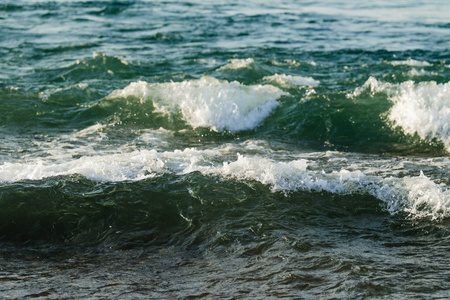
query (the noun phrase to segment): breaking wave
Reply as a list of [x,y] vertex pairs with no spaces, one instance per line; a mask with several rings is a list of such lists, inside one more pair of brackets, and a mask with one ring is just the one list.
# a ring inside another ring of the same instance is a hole
[[115,91],[105,99],[137,97],[141,103],[151,101],[157,113],[168,115],[181,113],[183,119],[193,128],[202,127],[208,127],[215,131],[231,130],[236,131],[254,129],[268,116],[273,109],[279,105],[277,99],[286,94],[280,89],[271,85],[253,85],[247,86],[235,81],[219,80],[210,76],[205,76],[197,80],[191,80],[180,82],[158,83],[149,83],[141,81],[133,83],[123,89]]
[[166,151],[148,150],[134,150],[126,152],[119,148],[116,153],[104,154],[97,153],[70,160],[65,156],[56,156],[48,158],[38,158],[33,161],[21,162],[7,162],[0,166],[0,182],[14,182],[26,180],[41,180],[47,177],[81,175],[90,180],[108,182],[138,181],[168,175],[180,175],[200,173],[204,176],[217,176],[242,182],[255,181],[270,187],[273,192],[281,192],[287,196],[298,191],[323,192],[339,195],[359,194],[372,196],[384,202],[387,210],[393,214],[403,211],[415,218],[423,218],[440,219],[448,217],[450,213],[450,191],[445,184],[438,184],[422,173],[417,175],[399,176],[387,170],[391,167],[385,167],[387,174],[372,174],[370,170],[364,167],[364,161],[354,162],[347,168],[341,166],[346,162],[341,159],[336,164],[331,156],[323,162],[313,156],[298,159],[280,160],[268,157],[269,150],[265,146],[247,142],[237,145],[227,144],[218,148],[206,149],[187,148],[183,150]]
[[412,81],[407,81],[402,83],[396,84],[379,81],[373,77],[370,77],[363,86],[355,91],[351,96],[358,96],[364,91],[369,91],[373,94],[378,93],[386,93],[389,99],[393,104],[392,108],[388,111],[387,116],[394,127],[398,126],[407,134],[412,135],[417,134],[423,139],[436,139],[441,141],[445,146],[448,152],[450,149],[450,83],[439,84],[434,81],[416,83]]

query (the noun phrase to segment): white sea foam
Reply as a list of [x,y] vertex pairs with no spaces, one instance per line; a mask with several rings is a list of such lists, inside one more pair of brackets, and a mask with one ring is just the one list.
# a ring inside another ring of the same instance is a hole
[[286,162],[273,160],[268,158],[257,156],[250,156],[238,155],[237,161],[224,162],[222,166],[212,167],[198,167],[196,170],[206,174],[216,174],[240,180],[255,180],[272,187],[272,191],[288,193],[303,190],[323,191],[340,194],[349,194],[354,192],[361,191],[361,180],[366,176],[360,171],[352,171],[342,170],[329,173],[313,171],[307,170],[310,163],[307,159],[294,160]]
[[424,67],[431,66],[431,64],[429,62],[425,61],[420,61],[409,58],[410,59],[404,60],[397,60],[388,62],[388,63],[394,65],[392,66],[405,65],[417,67]]
[[361,95],[364,91],[368,90],[373,94],[381,92],[385,92],[394,85],[392,85],[392,84],[379,81],[375,78],[371,76],[370,76],[366,82],[364,83],[362,87],[360,87],[356,88],[353,92],[348,94],[347,96],[348,98],[357,97]]
[[226,178],[231,178],[239,180],[254,180],[270,186],[272,190],[287,193],[303,190],[322,192],[327,192],[335,194],[348,194],[359,193],[371,195],[385,202],[389,211],[394,214],[400,211],[405,211],[415,218],[428,217],[432,219],[440,219],[450,216],[450,190],[438,185],[422,174],[420,176],[399,178],[391,177],[386,178],[366,175],[360,170],[351,171],[344,169],[327,173],[308,170],[309,161],[303,159],[286,162],[275,161],[267,158],[254,156],[250,157],[239,155],[236,161],[224,162],[222,166],[199,166],[195,168],[191,167],[190,170],[196,170],[206,174],[220,175]]
[[253,63],[255,62],[253,58],[249,58],[245,59],[231,59],[228,61],[229,63],[217,69],[218,70],[236,70],[246,68],[250,68]]
[[284,87],[303,86],[318,86],[320,82],[310,77],[295,76],[283,74],[276,74],[271,76],[266,76],[262,79],[265,81],[272,82],[272,83],[280,85]]
[[420,71],[415,68],[413,68],[406,73],[405,74],[410,77],[421,76],[428,74],[430,74],[423,69],[420,70]]
[[24,180],[39,180],[50,177],[79,174],[89,179],[97,181],[109,181],[113,182],[141,180],[168,173],[184,174],[192,172],[197,168],[204,166],[211,165],[212,157],[221,157],[227,149],[198,150],[194,148],[187,148],[183,150],[166,151],[148,150],[135,150],[131,148],[129,152],[122,151],[128,147],[125,146],[113,153],[92,151],[90,155],[86,155],[76,159],[68,157],[63,151],[55,152],[52,157],[28,159],[17,162],[6,162],[0,166],[0,182],[12,182]]
[[101,131],[107,127],[107,125],[97,123],[79,131],[76,131],[69,135],[62,135],[63,138],[68,138],[73,139],[84,138],[93,135],[99,134],[103,136]]
[[158,173],[164,172],[164,163],[158,159],[156,151],[136,151],[129,153],[105,155],[84,156],[76,160],[55,162],[43,159],[38,159],[33,162],[25,163],[6,163],[0,166],[0,181],[36,180],[40,180],[44,178],[56,176],[79,174],[84,176],[89,179],[100,181],[115,181],[140,180],[154,176]]
[[[215,176],[242,181],[257,181],[270,187],[272,191],[288,194],[299,191],[325,192],[342,195],[357,194],[366,194],[371,195],[385,202],[388,211],[394,214],[403,211],[415,218],[428,217],[432,219],[442,219],[450,216],[450,189],[444,184],[437,184],[423,174],[395,176],[395,170],[388,171],[384,161],[377,169],[386,168],[387,174],[371,171],[373,163],[380,164],[374,161],[366,167],[364,159],[357,161],[349,155],[329,152],[320,154],[287,155],[289,153],[278,153],[270,148],[265,142],[248,141],[238,144],[226,144],[216,148],[206,149],[187,148],[183,150],[159,151],[154,149],[148,150],[141,150],[128,146],[117,149],[116,153],[94,152],[76,159],[55,151],[54,156],[30,158],[13,162],[6,162],[0,165],[0,182],[11,182],[25,180],[40,180],[47,177],[79,174],[91,180],[116,182],[141,180],[170,173],[178,175],[199,172],[206,176]],[[441,160],[429,163],[437,167],[448,164],[448,160]],[[412,162],[407,161],[395,168],[405,171]],[[291,158],[299,155],[305,158]],[[240,150],[247,154],[239,154]]]
[[450,216],[450,190],[443,191],[441,187],[437,185],[422,173],[418,177],[408,178],[404,179],[402,183],[404,184],[405,188],[408,193],[407,197],[410,204],[405,210],[417,217],[431,217],[435,219],[441,216]]
[[[106,54],[102,53],[98,53],[94,51],[92,57],[92,58],[96,59],[101,58],[104,60],[108,57]],[[124,65],[127,65],[132,64],[123,58],[124,57],[119,56],[117,57],[113,57],[116,58]]]
[[[81,90],[85,90],[87,89],[89,85],[87,83],[81,82],[80,83],[72,85],[67,86],[63,88],[52,88],[39,92],[38,97],[44,102],[48,101],[51,95],[62,92],[65,92],[78,89]],[[81,104],[76,104],[79,105]]]
[[450,83],[438,84],[433,81],[416,83],[412,81],[408,81],[398,84],[393,84],[380,81],[371,76],[362,87],[355,90],[349,97],[359,96],[364,91],[369,90],[372,94],[381,92],[386,93],[394,105],[389,112],[388,118],[395,126],[399,126],[408,134],[413,134],[417,133],[422,139],[435,138],[443,142],[449,152],[450,150]]
[[196,80],[151,84],[141,81],[133,83],[121,90],[114,91],[107,99],[132,96],[139,98],[141,102],[152,101],[156,111],[165,114],[177,114],[181,112],[183,119],[194,128],[201,127],[208,127],[216,131],[228,130],[235,131],[253,129],[259,125],[262,120],[266,118],[275,107],[279,104],[277,100],[284,92],[278,88],[271,85],[254,85],[248,86],[235,82],[221,81],[208,75]]
[[408,81],[399,85],[399,92],[391,98],[394,103],[389,115],[389,119],[397,125],[401,126],[406,133],[413,134],[416,132],[423,138],[436,138],[440,140],[445,144],[446,148],[450,151],[450,83],[442,84],[438,84],[435,82],[422,82],[415,85],[412,81]]
[[168,141],[166,141],[170,138],[173,138],[173,132],[165,129],[164,128],[160,128],[156,130],[143,130],[141,134],[138,138],[139,141],[144,143],[147,145],[168,145]]
[[[281,66],[296,67],[300,67],[301,64],[298,61],[290,59],[286,59],[282,61],[279,61],[275,59],[271,61],[272,64],[276,66]],[[315,62],[310,62],[310,64],[314,66],[315,64]]]

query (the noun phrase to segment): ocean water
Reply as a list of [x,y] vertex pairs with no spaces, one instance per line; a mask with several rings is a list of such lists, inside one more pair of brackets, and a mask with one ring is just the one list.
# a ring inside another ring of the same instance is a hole
[[450,2],[442,0],[418,1],[292,1],[170,1],[83,1],[5,0],[0,3],[0,294],[2,299],[141,299],[448,299],[450,295]]

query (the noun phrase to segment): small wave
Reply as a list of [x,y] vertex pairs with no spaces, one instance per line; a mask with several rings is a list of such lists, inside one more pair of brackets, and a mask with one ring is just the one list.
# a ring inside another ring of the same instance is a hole
[[295,76],[283,74],[276,74],[271,76],[266,76],[262,79],[265,81],[272,82],[272,83],[280,85],[284,87],[303,86],[318,86],[320,82],[310,77]]
[[152,101],[156,112],[168,115],[181,113],[183,119],[194,128],[201,127],[207,127],[215,131],[229,130],[234,131],[248,130],[256,128],[262,120],[266,118],[275,107],[279,105],[277,99],[286,93],[278,88],[271,85],[254,85],[248,86],[235,82],[221,81],[208,75],[199,79],[180,82],[159,83],[153,84],[141,81],[133,83],[121,90],[116,90],[105,99],[120,98],[126,98],[130,96],[139,98],[141,102]]
[[417,67],[424,67],[431,66],[431,64],[429,62],[425,61],[420,61],[409,58],[410,59],[404,60],[389,61],[388,63],[394,66],[405,65]]
[[[279,61],[275,59],[271,61],[272,64],[276,66],[281,66],[296,67],[300,67],[301,64],[298,61],[290,59],[286,59],[282,61]],[[311,65],[314,66],[316,65],[316,63],[312,61],[308,63]]]
[[408,194],[407,196],[410,206],[405,208],[405,210],[414,216],[419,217],[430,217],[437,220],[440,216],[447,217],[450,215],[450,190],[443,191],[441,187],[437,185],[421,172],[420,176],[411,178],[405,178],[402,182],[403,185]]
[[431,73],[427,72],[423,69],[418,70],[414,68],[413,68],[406,73],[404,73],[406,76],[411,77],[422,76],[430,74]]
[[382,92],[387,94],[393,105],[388,114],[388,119],[392,122],[393,126],[400,126],[405,133],[412,135],[417,134],[423,139],[437,139],[443,142],[447,150],[450,151],[450,83],[440,84],[433,81],[416,83],[412,81],[407,81],[399,84],[395,84],[379,81],[371,76],[362,87],[355,90],[349,97],[353,97],[361,95],[364,91],[369,90],[372,94]]
[[101,53],[93,52],[91,57],[86,57],[66,65],[62,65],[56,68],[40,69],[31,77],[38,81],[53,82],[69,82],[73,83],[80,82],[87,82],[91,79],[97,80],[100,78],[112,78],[116,77],[125,78],[132,76],[136,71],[139,66],[134,65],[131,61],[128,61],[122,57],[118,56],[111,56]]
[[80,91],[86,90],[89,86],[87,83],[82,82],[74,85],[70,85],[65,87],[53,88],[49,89],[39,92],[39,97],[43,102],[47,102],[51,97],[52,95],[56,95],[60,93],[69,92],[73,94],[75,94]]
[[[98,53],[94,51],[92,57],[94,59],[98,59],[100,58],[105,61],[108,57],[106,54]],[[119,56],[117,57],[112,57],[118,60],[124,65],[129,65],[130,63],[123,58]]]
[[252,64],[255,62],[253,58],[248,58],[246,59],[230,59],[228,64],[225,65],[217,69],[218,70],[236,70],[246,68],[250,68],[251,64]]

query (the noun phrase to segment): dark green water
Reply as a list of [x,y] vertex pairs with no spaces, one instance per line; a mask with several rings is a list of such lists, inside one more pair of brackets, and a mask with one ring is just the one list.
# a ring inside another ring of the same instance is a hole
[[7,299],[39,298],[48,299],[125,299],[148,298],[262,299],[279,298],[308,299],[445,299],[450,297],[450,170],[450,41],[449,4],[444,1],[380,1],[359,4],[352,1],[245,1],[67,1],[55,2],[19,0],[0,3],[0,296]]

